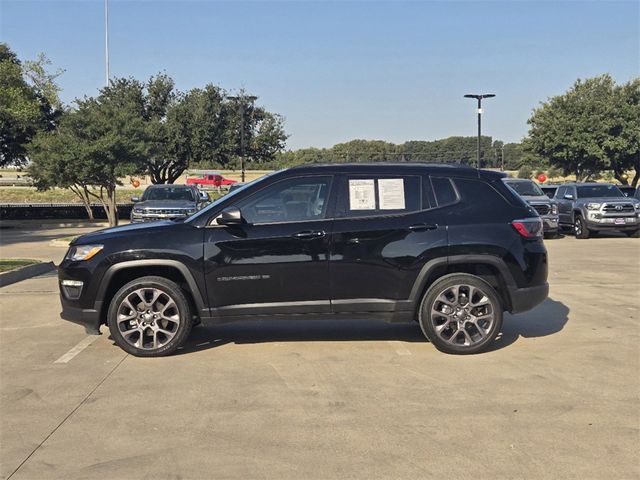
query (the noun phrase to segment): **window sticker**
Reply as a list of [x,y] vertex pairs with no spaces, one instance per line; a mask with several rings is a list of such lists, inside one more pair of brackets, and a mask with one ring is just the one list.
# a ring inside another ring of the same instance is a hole
[[374,179],[364,179],[362,180],[349,180],[349,202],[350,210],[375,210],[375,194]]
[[405,206],[404,179],[378,179],[378,191],[380,207],[381,210],[404,210]]

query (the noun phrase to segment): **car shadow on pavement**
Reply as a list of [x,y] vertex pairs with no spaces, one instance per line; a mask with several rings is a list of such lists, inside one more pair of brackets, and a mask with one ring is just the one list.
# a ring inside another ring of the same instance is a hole
[[493,351],[501,349],[510,345],[517,341],[519,337],[529,338],[549,336],[559,332],[563,329],[568,320],[569,308],[564,304],[551,298],[547,298],[544,302],[531,311],[515,315],[505,314],[502,331],[487,351]]
[[[395,324],[372,320],[305,320],[303,321],[250,321],[217,325],[197,326],[192,332],[187,343],[175,353],[184,354],[218,347],[229,343],[244,344],[279,342],[350,341],[393,341],[427,343],[418,323],[407,323]],[[486,351],[499,350],[516,342],[519,337],[531,338],[552,335],[562,330],[568,319],[569,308],[562,303],[549,298],[532,311],[517,315],[505,315],[502,331],[494,342]]]
[[243,344],[268,343],[272,342],[355,341],[379,341],[426,342],[418,323],[393,324],[374,320],[346,320],[260,321],[249,321],[217,325],[198,326],[194,328],[185,346],[177,351],[176,354],[183,354],[217,347],[228,343]]

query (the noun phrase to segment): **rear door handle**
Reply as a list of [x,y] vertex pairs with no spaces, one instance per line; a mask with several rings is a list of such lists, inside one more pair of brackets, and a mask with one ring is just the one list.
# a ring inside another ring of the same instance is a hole
[[324,231],[303,231],[292,234],[294,235],[291,236],[296,239],[304,240],[321,238],[325,236],[326,235]]
[[417,232],[421,231],[434,230],[438,228],[438,224],[433,224],[421,223],[419,224],[415,224],[408,227],[409,230],[412,231]]

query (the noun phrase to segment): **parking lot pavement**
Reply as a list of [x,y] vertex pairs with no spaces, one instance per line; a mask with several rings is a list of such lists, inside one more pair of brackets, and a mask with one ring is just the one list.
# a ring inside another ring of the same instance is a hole
[[488,353],[471,356],[444,356],[424,340],[417,326],[358,321],[248,323],[196,328],[187,346],[177,355],[160,359],[137,359],[116,348],[107,336],[86,337],[82,328],[58,319],[59,306],[55,276],[39,277],[0,289],[1,475],[15,479],[60,478],[434,478],[474,479],[513,478],[639,478],[640,472],[639,346],[640,241],[626,238],[600,238],[578,241],[568,238],[549,241],[551,298],[532,312],[506,317],[502,336]]
[[62,260],[67,249],[62,246],[54,246],[50,244],[51,241],[65,237],[81,235],[98,229],[107,227],[106,223],[93,225],[87,224],[70,224],[66,226],[62,226],[50,221],[44,221],[3,222],[3,226],[0,230],[0,258],[28,258],[46,261],[53,261],[57,266]]

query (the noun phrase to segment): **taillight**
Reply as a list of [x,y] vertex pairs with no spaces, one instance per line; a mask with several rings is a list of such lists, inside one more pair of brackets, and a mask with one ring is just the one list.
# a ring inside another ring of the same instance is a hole
[[523,237],[531,239],[537,238],[541,238],[543,235],[543,226],[541,218],[533,218],[521,219],[512,221],[511,224],[519,234]]

